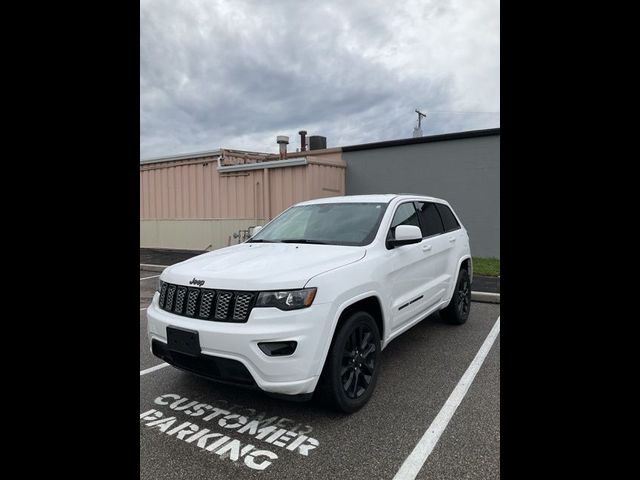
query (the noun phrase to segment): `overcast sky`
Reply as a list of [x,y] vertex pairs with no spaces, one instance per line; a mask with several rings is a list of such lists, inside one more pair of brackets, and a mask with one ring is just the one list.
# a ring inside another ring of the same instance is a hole
[[299,147],[298,130],[327,137],[328,147],[410,137],[416,122],[415,107],[428,112],[422,127],[425,135],[495,127],[500,126],[499,0],[368,0],[364,1],[246,0],[142,0],[140,14],[140,158],[221,148],[277,152],[276,135],[290,135],[290,151]]

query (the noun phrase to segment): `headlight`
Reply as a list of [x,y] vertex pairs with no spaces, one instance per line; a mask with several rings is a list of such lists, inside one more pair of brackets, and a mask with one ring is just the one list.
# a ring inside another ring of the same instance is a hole
[[159,292],[161,291],[161,287],[163,282],[161,281],[159,277],[157,278],[156,291]]
[[261,292],[258,296],[255,307],[275,307],[284,310],[288,310],[299,309],[308,307],[312,304],[316,294],[317,288],[304,289],[283,291],[277,291]]

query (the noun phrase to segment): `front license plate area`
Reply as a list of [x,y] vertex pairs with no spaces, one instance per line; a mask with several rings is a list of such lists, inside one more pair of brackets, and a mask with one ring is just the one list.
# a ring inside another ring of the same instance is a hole
[[167,327],[167,348],[170,350],[188,355],[195,356],[200,355],[201,351],[198,332],[190,330],[173,327]]

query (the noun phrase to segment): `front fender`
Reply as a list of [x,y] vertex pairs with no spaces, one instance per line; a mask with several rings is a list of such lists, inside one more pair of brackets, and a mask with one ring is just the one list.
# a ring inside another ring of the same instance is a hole
[[318,287],[317,301],[331,303],[330,313],[326,317],[326,328],[323,329],[324,333],[323,343],[318,353],[318,360],[316,366],[317,374],[320,375],[333,340],[340,317],[346,308],[361,300],[371,297],[376,297],[380,305],[383,329],[381,333],[381,347],[386,346],[385,338],[388,334],[389,330],[388,320],[390,316],[386,306],[391,303],[386,295],[384,285],[372,279],[380,277],[379,270],[384,264],[371,256],[368,261],[355,262],[343,267],[326,272],[311,279],[304,287]]

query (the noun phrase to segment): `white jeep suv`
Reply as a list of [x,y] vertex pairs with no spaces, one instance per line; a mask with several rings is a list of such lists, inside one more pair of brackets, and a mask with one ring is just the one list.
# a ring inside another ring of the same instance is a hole
[[309,399],[318,386],[339,410],[353,413],[365,404],[373,392],[380,369],[381,353],[390,341],[436,311],[454,324],[462,324],[468,319],[471,294],[472,264],[467,231],[446,201],[425,196],[391,194],[335,197],[298,203],[283,212],[243,243],[206,253],[166,268],[161,275],[158,289],[147,311],[149,340],[153,354],[176,367],[222,382],[254,387],[281,397]]

